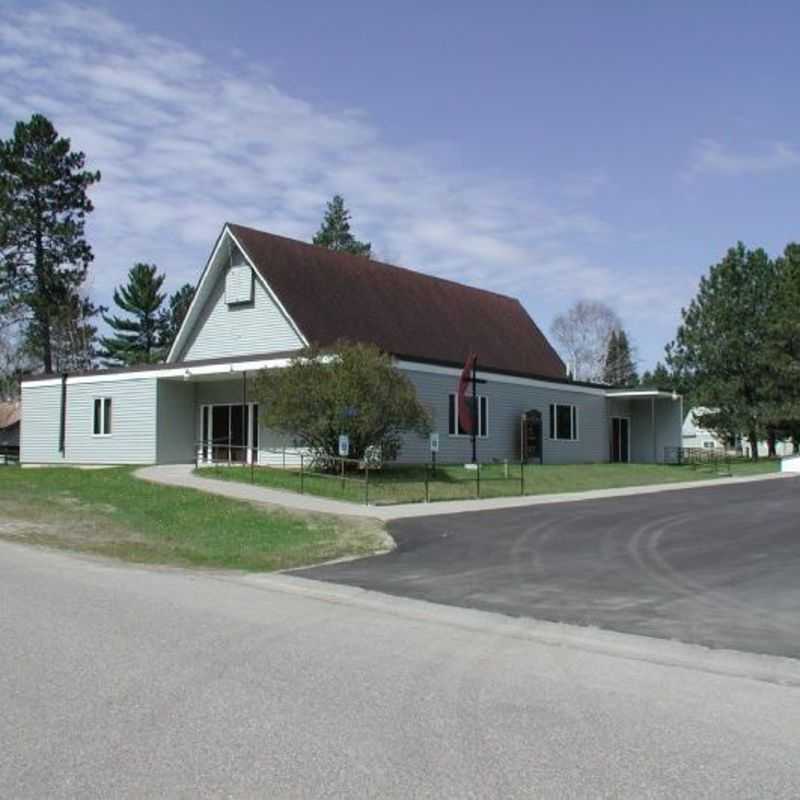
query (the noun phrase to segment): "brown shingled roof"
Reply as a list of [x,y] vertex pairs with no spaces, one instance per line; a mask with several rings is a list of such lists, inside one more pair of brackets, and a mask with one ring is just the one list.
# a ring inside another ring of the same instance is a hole
[[461,365],[472,351],[478,354],[479,368],[564,379],[566,366],[517,299],[346,253],[341,253],[234,224],[228,224],[234,235],[308,341],[325,347],[341,339],[373,343],[394,356]]

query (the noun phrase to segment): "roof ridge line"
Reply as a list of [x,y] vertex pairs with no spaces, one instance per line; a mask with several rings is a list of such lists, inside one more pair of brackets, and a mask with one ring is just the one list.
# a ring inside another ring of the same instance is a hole
[[343,256],[347,258],[363,258],[367,263],[385,268],[410,272],[418,276],[432,280],[499,297],[520,303],[519,298],[505,293],[483,288],[452,279],[432,274],[401,265],[391,263],[366,256],[360,256],[356,254],[338,251],[298,239],[274,233],[238,223],[225,222],[225,226],[243,228],[258,234],[279,239],[294,244],[298,244],[309,248],[338,256]]

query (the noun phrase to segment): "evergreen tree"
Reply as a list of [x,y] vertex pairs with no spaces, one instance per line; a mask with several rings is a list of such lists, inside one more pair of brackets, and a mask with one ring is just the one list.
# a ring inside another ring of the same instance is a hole
[[603,372],[603,382],[612,385],[618,385],[616,368],[619,354],[619,343],[617,329],[611,331],[608,341]]
[[[10,309],[21,310],[25,318],[25,337],[46,373],[54,369],[54,332],[63,322],[65,304],[74,312],[79,305],[81,323],[101,311],[79,293],[94,255],[84,236],[85,218],[94,209],[86,191],[100,179],[100,172],[84,171],[85,155],[81,152],[72,152],[69,139],[59,137],[51,122],[43,116],[35,114],[28,123],[17,122],[12,139],[0,143],[0,313]],[[87,334],[92,325],[82,329]]]
[[792,243],[786,247],[782,256],[775,261],[776,284],[769,322],[769,356],[774,372],[775,395],[768,433],[768,441],[773,451],[775,438],[792,438],[796,453],[800,448],[800,244]]
[[608,384],[616,386],[635,386],[638,382],[638,375],[634,363],[630,345],[626,332],[622,328],[618,330],[613,330],[609,338],[603,373],[603,381]]
[[165,279],[165,274],[158,274],[156,266],[137,262],[129,271],[127,285],[118,287],[114,292],[113,298],[116,306],[129,315],[128,317],[104,316],[104,320],[114,332],[113,336],[102,338],[101,344],[104,349],[102,355],[108,366],[127,366],[157,362],[164,356],[161,335],[161,308],[166,295],[160,291]]
[[170,295],[167,308],[161,312],[160,325],[160,331],[162,348],[165,355],[170,351],[194,297],[195,289],[192,285],[187,283]]
[[800,244],[788,244],[782,256],[775,261],[776,288],[769,321],[770,356],[775,372],[777,407],[775,411],[777,417],[787,421],[795,420],[800,422]]
[[683,321],[674,340],[667,348],[667,361],[680,380],[689,380],[694,387],[696,403],[715,410],[699,420],[702,425],[725,435],[746,434],[750,442],[753,456],[757,458],[757,443],[766,433],[766,427],[775,417],[775,372],[772,361],[770,316],[772,312],[776,285],[776,266],[762,249],[750,251],[740,242],[702,278],[697,296],[682,313]]
[[313,239],[313,244],[337,251],[341,251],[369,257],[371,253],[371,243],[357,241],[350,230],[350,211],[345,208],[343,198],[337,194],[328,204],[321,227]]
[[677,391],[675,378],[663,363],[659,361],[652,372],[648,370],[643,373],[640,380],[640,386],[648,388],[654,388],[663,391]]

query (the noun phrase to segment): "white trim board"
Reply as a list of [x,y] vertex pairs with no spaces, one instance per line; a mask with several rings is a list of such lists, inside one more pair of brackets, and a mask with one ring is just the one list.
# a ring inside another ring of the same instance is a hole
[[[286,358],[275,358],[233,363],[196,366],[184,366],[168,369],[146,370],[107,374],[101,373],[67,377],[67,385],[74,385],[142,379],[165,378],[172,378],[181,377],[190,380],[194,377],[229,374],[234,375],[266,368],[268,369],[288,366],[292,359]],[[22,385],[31,388],[61,385],[61,377],[51,379],[22,381]]]

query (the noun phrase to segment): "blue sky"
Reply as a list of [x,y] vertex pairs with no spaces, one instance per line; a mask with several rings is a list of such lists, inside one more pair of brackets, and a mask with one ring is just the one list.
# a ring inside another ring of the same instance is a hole
[[89,231],[96,254],[90,289],[103,303],[134,261],[153,261],[168,273],[170,286],[195,280],[223,221],[230,220],[310,240],[329,196],[340,191],[353,212],[355,232],[384,260],[518,296],[545,331],[554,315],[581,297],[610,303],[632,334],[643,369],[660,358],[702,273],[738,239],[775,253],[799,236],[796,200],[800,161],[796,6],[746,3],[494,3],[391,3],[149,2],[109,2],[93,4],[13,2],[0,5],[0,136],[8,137],[14,121],[40,110],[103,172]]

